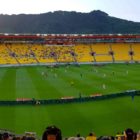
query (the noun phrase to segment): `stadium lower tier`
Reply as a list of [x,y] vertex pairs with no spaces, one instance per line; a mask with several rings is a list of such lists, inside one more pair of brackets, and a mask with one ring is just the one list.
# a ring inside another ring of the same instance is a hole
[[117,62],[140,61],[140,43],[110,43],[112,44],[107,43],[85,44],[79,44],[71,46],[52,46],[36,44],[2,44],[4,43],[0,44],[0,64],[24,64],[45,63],[59,63],[80,62]]

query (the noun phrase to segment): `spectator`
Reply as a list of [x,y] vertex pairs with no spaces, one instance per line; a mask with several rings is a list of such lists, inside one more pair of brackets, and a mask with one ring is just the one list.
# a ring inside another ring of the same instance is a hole
[[76,134],[78,135],[75,137],[75,140],[85,140],[85,138],[80,136],[80,134]]
[[133,130],[130,128],[126,129],[125,132],[126,140],[135,140],[135,138]]
[[0,140],[3,140],[3,136],[4,135],[0,134]]
[[116,140],[125,140],[125,136],[124,133],[117,133],[116,138]]
[[137,134],[137,139],[135,140],[140,140],[140,130]]
[[89,134],[86,138],[86,140],[96,140],[96,138],[95,134],[91,133],[89,133]]
[[22,140],[26,140],[26,136],[24,136],[20,139]]
[[62,140],[61,131],[60,129],[55,126],[49,126],[49,128],[48,126],[43,134],[42,139],[43,140]]
[[97,139],[99,140],[110,140],[110,137],[106,136],[102,136]]
[[76,134],[78,135],[75,137],[69,137],[68,140],[85,140],[85,138],[80,136],[80,134]]
[[3,140],[9,140],[9,135],[6,131],[4,134],[3,132]]

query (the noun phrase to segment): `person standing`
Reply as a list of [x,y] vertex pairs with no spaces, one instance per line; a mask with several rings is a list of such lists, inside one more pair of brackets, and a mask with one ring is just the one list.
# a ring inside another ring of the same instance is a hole
[[96,140],[96,137],[94,133],[89,133],[89,134],[86,138],[86,140]]

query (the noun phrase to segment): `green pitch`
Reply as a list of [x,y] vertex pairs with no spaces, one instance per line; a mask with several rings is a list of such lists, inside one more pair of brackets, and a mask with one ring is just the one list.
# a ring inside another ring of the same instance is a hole
[[105,66],[96,66],[83,65],[79,67],[73,66],[54,68],[39,67],[35,67],[3,68],[0,69],[0,89],[1,93],[0,100],[14,100],[17,98],[26,98],[45,99],[60,98],[66,96],[71,96],[78,97],[80,92],[82,96],[87,96],[98,93],[104,94],[122,92],[127,90],[136,89],[140,89],[139,83],[140,81],[140,65],[136,64],[128,65],[122,64],[118,64],[114,65],[110,64]]
[[[97,66],[83,65],[79,67],[73,66],[68,66],[66,67],[62,66],[58,68],[34,67],[4,68],[0,68],[0,100],[15,100],[18,98],[53,99],[62,97],[69,96],[79,97],[79,93],[83,96],[87,96],[99,93],[104,94],[120,92],[133,89],[140,90],[140,78],[139,80],[140,75],[139,71],[140,69],[140,65],[138,64],[127,65],[123,64],[111,64],[103,66]],[[64,136],[72,136],[80,133],[86,136],[90,131],[94,131],[98,135],[107,135],[114,134],[119,131],[121,131],[128,127],[130,127],[135,130],[139,130],[140,119],[140,98],[136,96],[133,102],[129,96],[125,98],[120,98],[111,100],[92,102],[85,103],[79,104],[55,105],[43,106],[0,106],[0,127],[3,128],[12,130],[18,133],[22,133],[25,131],[35,131],[39,135],[41,135],[45,128],[49,125],[54,124],[61,128]]]

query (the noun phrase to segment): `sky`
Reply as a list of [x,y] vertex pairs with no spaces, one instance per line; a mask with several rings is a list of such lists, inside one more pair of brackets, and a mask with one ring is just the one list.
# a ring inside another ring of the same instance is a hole
[[112,16],[133,21],[135,21],[140,22],[140,0],[0,0],[0,14],[23,14],[34,14],[45,13],[51,11],[51,12],[59,10],[72,11],[85,12],[89,12],[95,10],[101,10],[107,13],[111,16]]

